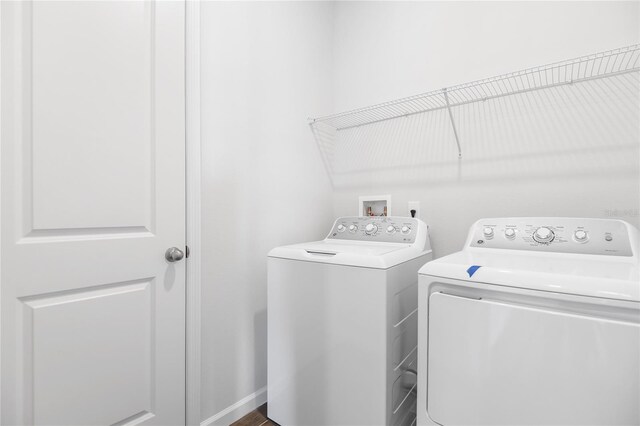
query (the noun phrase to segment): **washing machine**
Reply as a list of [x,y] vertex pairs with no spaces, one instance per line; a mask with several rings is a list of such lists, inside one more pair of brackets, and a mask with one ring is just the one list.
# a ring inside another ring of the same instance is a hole
[[638,230],[621,220],[531,217],[482,219],[471,227],[463,251],[429,262],[419,272],[419,324],[418,425],[640,425],[640,279],[638,259]]
[[336,220],[325,240],[275,248],[268,255],[268,418],[283,426],[304,425],[409,425],[415,421],[417,346],[417,293],[418,269],[432,258],[427,225],[418,219],[402,217],[343,217]]

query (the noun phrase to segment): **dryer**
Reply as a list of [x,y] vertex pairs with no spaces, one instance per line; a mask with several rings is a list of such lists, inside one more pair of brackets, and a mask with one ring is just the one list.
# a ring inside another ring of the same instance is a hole
[[534,218],[483,218],[471,227],[463,251],[429,262],[419,272],[419,330],[418,425],[528,425],[640,424],[640,277],[638,259],[638,229],[618,219]]
[[403,217],[343,217],[336,220],[328,236],[324,240],[275,248],[268,255],[268,418],[284,426],[303,425],[411,425],[415,420],[415,409],[417,349],[417,291],[418,269],[432,257],[427,225],[420,220]]

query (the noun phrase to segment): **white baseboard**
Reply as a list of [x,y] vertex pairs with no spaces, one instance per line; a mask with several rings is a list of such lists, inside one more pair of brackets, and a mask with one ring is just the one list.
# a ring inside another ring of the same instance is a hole
[[207,426],[211,425],[222,426],[227,426],[236,421],[257,408],[267,402],[267,388],[266,386],[259,389],[255,392],[238,401],[225,409],[205,420],[201,422],[200,426]]

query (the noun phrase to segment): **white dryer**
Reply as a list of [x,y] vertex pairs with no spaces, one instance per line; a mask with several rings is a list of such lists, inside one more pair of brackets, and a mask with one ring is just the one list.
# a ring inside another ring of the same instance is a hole
[[417,348],[417,291],[418,269],[432,257],[427,225],[420,220],[402,217],[344,217],[336,220],[327,238],[320,241],[275,248],[268,255],[268,418],[282,425],[409,425],[415,421],[415,411]]
[[588,425],[638,425],[640,421],[640,280],[638,257],[638,230],[620,220],[561,218],[497,218],[479,220],[471,228],[463,251],[429,262],[419,272],[419,338],[418,425]]

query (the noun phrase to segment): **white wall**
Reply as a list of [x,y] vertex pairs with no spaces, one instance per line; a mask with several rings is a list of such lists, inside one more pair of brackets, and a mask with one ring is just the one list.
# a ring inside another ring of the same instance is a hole
[[[332,190],[305,117],[336,112],[520,69],[638,42],[638,3],[534,2],[441,2],[208,2],[202,4],[202,166],[203,172],[202,419],[224,424],[265,399],[266,376],[266,253],[276,245],[322,238],[336,215],[356,214],[357,195],[392,194],[394,211],[402,214],[408,200],[421,200],[422,216],[430,223],[436,257],[460,249],[470,223],[482,216],[562,215],[602,217],[622,211],[623,218],[638,226],[639,184],[637,82],[617,81],[615,90],[598,84],[562,89],[541,95],[511,98],[457,110],[464,155],[462,163],[457,163],[448,117],[436,114],[417,122],[427,131],[408,140],[385,138],[384,144],[365,147],[374,158],[363,170],[344,174]],[[362,158],[342,156],[344,167],[360,166]],[[247,397],[245,406],[224,416],[226,409]]]
[[[202,263],[202,419],[227,424],[253,405],[266,401],[266,258],[268,250],[279,245],[322,238],[332,223],[333,217],[330,185],[306,119],[309,112],[330,110],[332,5],[328,3],[246,2],[206,2],[201,8],[202,106],[203,233]],[[257,397],[225,417],[223,410],[257,391]]]
[[[464,158],[459,164],[446,112],[435,113],[414,124],[426,129],[406,141],[397,135],[385,138],[385,128],[361,142],[370,157],[347,156],[358,149],[337,146],[337,165],[345,172],[336,178],[335,215],[356,214],[357,195],[392,194],[393,214],[405,214],[408,200],[421,201],[422,218],[430,223],[436,257],[461,249],[469,225],[480,217],[503,216],[619,216],[637,226],[640,188],[638,148],[639,134],[637,77],[612,82],[590,84],[488,102],[456,111]],[[639,11],[637,2],[338,2],[334,14],[334,113],[525,68],[636,43],[639,39]]]

